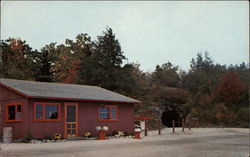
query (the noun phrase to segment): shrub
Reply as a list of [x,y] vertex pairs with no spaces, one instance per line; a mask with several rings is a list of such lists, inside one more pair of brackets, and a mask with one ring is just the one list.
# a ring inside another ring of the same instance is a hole
[[129,134],[127,131],[126,131],[124,131],[124,135],[125,137],[130,135]]
[[112,136],[114,136],[118,134],[119,133],[115,130],[112,131]]
[[26,136],[24,137],[23,142],[26,143],[32,142],[31,141],[33,138],[32,134],[30,133],[32,132],[28,132]]
[[108,137],[112,135],[109,131],[106,135]]
[[54,136],[50,134],[45,134],[44,137],[45,140],[53,140],[54,138]]

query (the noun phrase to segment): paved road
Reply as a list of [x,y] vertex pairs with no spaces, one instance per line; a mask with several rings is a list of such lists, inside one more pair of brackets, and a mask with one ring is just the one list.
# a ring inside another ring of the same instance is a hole
[[123,139],[113,139],[102,141],[93,140],[89,141],[73,141],[58,143],[28,144],[1,144],[1,156],[43,156],[66,157],[74,157],[78,156],[89,157],[95,157],[99,156],[108,157],[249,157],[249,134],[248,130],[235,129],[231,129],[193,129],[184,133],[180,131],[175,134],[171,134],[168,130],[162,133],[165,135],[156,135],[156,132],[152,132],[149,137],[145,137],[141,140],[137,140],[129,138]]

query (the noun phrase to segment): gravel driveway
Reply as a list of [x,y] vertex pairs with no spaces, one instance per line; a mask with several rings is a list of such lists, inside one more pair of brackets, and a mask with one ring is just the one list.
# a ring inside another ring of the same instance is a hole
[[189,131],[187,130],[183,133],[180,128],[176,128],[176,133],[172,135],[170,127],[166,129],[162,130],[162,135],[157,135],[157,131],[150,131],[148,136],[140,140],[129,138],[118,138],[106,140],[86,140],[62,142],[46,143],[26,144],[22,143],[0,144],[1,151],[0,156],[25,156],[29,157],[33,156],[38,157],[48,156],[57,157],[95,157],[99,156],[108,157],[249,157],[249,129],[229,128],[193,128]]

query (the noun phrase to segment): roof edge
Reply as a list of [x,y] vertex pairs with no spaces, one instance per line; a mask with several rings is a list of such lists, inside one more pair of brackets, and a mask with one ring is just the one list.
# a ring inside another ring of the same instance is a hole
[[109,102],[122,103],[137,104],[142,104],[142,102],[140,101],[137,102],[133,101],[119,101],[109,100],[105,100],[89,99],[73,98],[65,98],[53,97],[49,97],[33,96],[28,96],[28,98],[39,99],[49,99],[64,100],[68,100],[79,101],[83,101],[98,102]]
[[20,91],[6,85],[0,82],[0,86],[1,86],[10,90],[11,91],[16,93],[27,98],[29,97],[29,96],[22,92],[20,92]]

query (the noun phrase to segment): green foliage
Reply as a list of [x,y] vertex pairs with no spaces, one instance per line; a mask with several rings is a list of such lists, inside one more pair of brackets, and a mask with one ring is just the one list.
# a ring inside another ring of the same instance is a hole
[[234,126],[239,127],[243,127],[248,128],[249,126],[249,108],[247,107],[242,107],[241,109],[240,107],[236,113],[236,114],[235,118],[236,116],[235,123],[236,125]]
[[98,36],[98,40],[95,42],[94,46],[94,50],[90,53],[91,55],[86,56],[82,59],[82,63],[79,70],[78,81],[79,83],[84,84],[98,85],[111,90],[116,90],[118,87],[118,77],[121,72],[122,66],[121,68],[122,60],[125,59],[125,58],[122,53],[120,45],[118,41],[115,37],[111,28],[109,28],[100,36]]
[[52,66],[52,70],[55,74],[54,75],[54,80],[59,82],[70,83],[76,83],[77,81],[77,77],[78,69],[82,60],[86,58],[92,54],[94,43],[92,42],[90,37],[86,34],[80,34],[76,37],[75,41],[68,39],[66,39],[65,44],[62,44],[56,47],[54,55],[54,65]]
[[190,66],[191,68],[187,74],[186,75],[182,75],[182,87],[189,90],[194,93],[206,94],[207,93],[213,93],[214,88],[216,87],[219,82],[219,80],[225,72],[226,71],[226,67],[221,65],[215,65],[212,60],[209,56],[208,52],[205,52],[205,57],[204,59],[202,53],[198,53],[197,56],[196,60],[192,58]]
[[[246,85],[249,78],[249,68],[247,68],[245,64],[227,67],[223,65],[214,64],[208,53],[206,51],[204,60],[202,53],[198,53],[196,59],[192,59],[191,64],[191,68],[189,72],[181,75],[181,79],[183,87],[187,89],[191,92],[188,103],[184,105],[184,112],[190,111],[190,107],[192,108],[191,115],[196,115],[200,120],[201,125],[232,126],[244,126],[248,121],[245,116],[240,122],[238,118],[240,116],[238,111],[244,112],[241,109],[249,105],[248,97],[249,97],[247,90],[248,88]],[[246,113],[242,115],[247,116]]]
[[133,72],[134,68],[131,64],[127,64],[122,67],[122,62],[125,58],[121,49],[119,41],[115,38],[115,34],[113,32],[111,28],[107,28],[107,30],[100,36],[98,36],[98,39],[93,46],[93,51],[81,59],[81,64],[79,69],[78,78],[78,83],[83,84],[96,85],[114,91],[119,92],[123,94],[133,96],[138,90],[135,77],[133,76]]
[[162,65],[161,66],[157,65],[155,70],[152,75],[152,81],[158,85],[165,86],[173,87],[177,87],[179,80],[179,76],[177,72],[178,68],[178,66],[173,66],[172,63],[169,62]]
[[33,51],[32,49],[26,42],[19,39],[10,38],[6,40],[1,40],[0,47],[1,45],[0,72],[0,77],[3,77],[17,79],[32,79],[35,65],[34,61],[36,56],[37,51]]
[[49,48],[47,49],[43,48],[45,49],[42,49],[42,53],[38,55],[37,64],[37,70],[34,76],[35,76],[35,80],[37,81],[46,82],[52,82],[53,76],[53,74],[51,70],[51,59],[49,55],[49,53],[51,53]]

